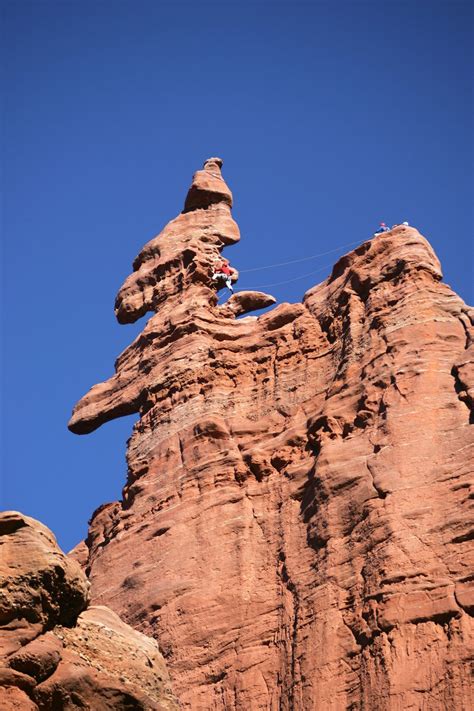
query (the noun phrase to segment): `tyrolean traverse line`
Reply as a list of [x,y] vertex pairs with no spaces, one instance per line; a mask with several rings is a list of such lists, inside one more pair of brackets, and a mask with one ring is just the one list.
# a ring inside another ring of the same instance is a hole
[[352,246],[360,243],[360,239],[352,242],[341,245],[331,250],[301,258],[296,259],[283,262],[263,266],[246,269],[239,270],[239,274],[248,273],[272,268],[281,266],[285,266],[289,264],[293,264],[311,260],[323,256],[334,253],[346,247]]
[[282,281],[264,284],[257,286],[249,286],[238,290],[257,290],[263,288],[271,287],[280,285],[285,284],[296,281],[315,274],[333,266],[332,263],[321,266],[317,269],[299,276]]

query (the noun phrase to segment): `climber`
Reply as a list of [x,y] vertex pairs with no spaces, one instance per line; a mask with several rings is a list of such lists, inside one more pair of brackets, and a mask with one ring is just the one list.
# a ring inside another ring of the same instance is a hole
[[381,222],[379,227],[374,233],[374,235],[380,234],[385,232],[389,231],[389,229],[385,222]]
[[232,280],[232,276],[236,270],[230,267],[229,260],[223,258],[222,261],[218,263],[214,266],[214,272],[212,278],[214,281],[219,280],[223,281],[229,290],[233,293]]

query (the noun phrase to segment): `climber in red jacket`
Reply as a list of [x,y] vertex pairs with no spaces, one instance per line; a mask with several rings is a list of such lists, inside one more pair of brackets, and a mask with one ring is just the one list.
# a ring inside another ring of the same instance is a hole
[[230,291],[233,292],[232,281],[232,276],[236,270],[229,266],[229,260],[223,259],[218,263],[214,267],[214,272],[211,278],[216,281],[218,280],[222,280]]

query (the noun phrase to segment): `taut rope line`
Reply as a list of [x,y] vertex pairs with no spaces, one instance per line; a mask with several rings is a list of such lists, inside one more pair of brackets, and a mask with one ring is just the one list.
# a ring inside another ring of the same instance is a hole
[[325,255],[334,253],[346,247],[352,246],[356,244],[360,244],[361,243],[360,239],[355,241],[341,245],[331,250],[326,251],[318,254],[311,255],[307,257],[296,259],[264,266],[254,268],[246,269],[239,270],[239,273],[246,273],[258,271],[276,267],[283,266],[290,264],[300,263],[306,261],[312,260]]
[[296,281],[315,274],[323,270],[331,267],[333,263],[330,263],[308,273],[303,274],[293,278],[273,283],[269,283],[257,286],[241,287],[238,291],[249,290],[257,290],[261,288],[271,287]]

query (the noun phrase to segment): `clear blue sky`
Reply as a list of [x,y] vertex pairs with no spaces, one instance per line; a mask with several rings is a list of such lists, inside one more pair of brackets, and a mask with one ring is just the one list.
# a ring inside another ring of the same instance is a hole
[[[367,238],[381,219],[391,223],[408,220],[430,239],[443,264],[446,281],[468,301],[472,300],[472,92],[472,6],[470,2],[223,2],[102,1],[3,2],[3,68],[3,231],[3,383],[2,508],[20,509],[50,526],[66,550],[85,536],[87,519],[98,504],[119,498],[125,479],[125,445],[134,417],[116,421],[85,437],[72,436],[65,427],[73,404],[94,384],[110,376],[115,359],[144,325],[118,326],[112,313],[115,295],[140,248],[180,211],[193,173],[210,154],[224,158],[224,174],[235,196],[234,215],[242,230],[242,242],[225,253],[243,269],[316,253]],[[257,286],[288,279],[331,262],[338,254],[309,263],[242,276],[241,286]],[[306,289],[327,277],[328,267],[313,276],[269,289],[280,301],[300,300]]]

